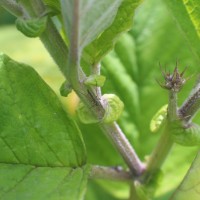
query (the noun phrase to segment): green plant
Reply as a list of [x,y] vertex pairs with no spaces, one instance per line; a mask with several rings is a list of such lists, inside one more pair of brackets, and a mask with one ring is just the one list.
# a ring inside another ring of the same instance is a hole
[[[198,25],[200,21],[198,9],[200,5],[197,0],[180,1],[152,0],[142,2],[139,0],[28,0],[0,0],[0,5],[17,17],[16,28],[28,37],[39,37],[63,75],[65,80],[60,89],[61,95],[67,98],[73,89],[80,99],[75,116],[70,113],[64,111],[63,107],[54,93],[33,68],[15,61],[3,53],[0,54],[0,100],[1,104],[0,109],[1,150],[0,157],[0,199],[53,199],[68,199],[72,200],[85,199],[89,200],[102,199],[120,199],[141,200],[145,199],[198,200],[199,152],[191,165],[200,143],[198,120],[198,115],[194,118],[199,108],[199,83],[197,83],[188,98],[185,98],[193,83],[187,77],[191,74],[199,72],[198,68],[200,45]],[[173,66],[178,57],[181,65],[190,64],[189,69],[180,73],[176,65],[172,73],[157,66],[159,61]],[[157,110],[165,104],[169,104],[161,110],[154,116]],[[155,77],[163,88],[156,84]],[[155,134],[150,133],[149,124]],[[161,73],[165,80],[160,80]],[[187,175],[183,178],[190,165]],[[137,14],[133,15],[137,7]],[[190,149],[186,146],[195,146]],[[132,28],[133,16],[134,23]],[[177,103],[177,94],[179,98]]]

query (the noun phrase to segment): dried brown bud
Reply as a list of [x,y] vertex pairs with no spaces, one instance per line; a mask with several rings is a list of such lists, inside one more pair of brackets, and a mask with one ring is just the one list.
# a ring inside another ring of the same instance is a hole
[[170,72],[163,71],[161,67],[161,70],[162,74],[165,80],[165,82],[166,83],[162,84],[158,81],[157,81],[160,86],[165,89],[174,91],[175,92],[179,92],[184,84],[185,84],[186,80],[183,76],[186,70],[186,68],[182,71],[184,72],[179,73],[177,65],[171,75]]

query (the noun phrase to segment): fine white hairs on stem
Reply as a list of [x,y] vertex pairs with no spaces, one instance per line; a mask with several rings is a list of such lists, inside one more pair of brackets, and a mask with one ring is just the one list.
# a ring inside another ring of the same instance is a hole
[[189,96],[182,105],[178,111],[181,118],[188,122],[190,122],[199,110],[200,106],[200,77],[198,77],[197,81],[195,85],[195,86],[191,92]]

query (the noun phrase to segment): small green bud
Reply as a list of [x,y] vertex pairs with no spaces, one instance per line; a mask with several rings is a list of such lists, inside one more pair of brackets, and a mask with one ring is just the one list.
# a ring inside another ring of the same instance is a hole
[[22,32],[22,33],[28,37],[36,37],[40,36],[45,29],[46,28],[47,16],[43,16],[45,17],[38,18],[28,19],[18,18],[16,21],[16,26],[18,30]]
[[91,75],[88,77],[87,78],[84,82],[85,85],[90,86],[97,86],[102,87],[103,86],[106,79],[105,76],[99,75]]
[[88,109],[81,101],[79,104],[76,111],[79,118],[82,123],[86,124],[102,122],[107,123],[111,123],[117,120],[120,116],[123,110],[124,106],[123,102],[119,99],[119,97],[113,94],[104,94],[102,97],[105,107],[105,113],[103,119],[99,119],[95,118],[91,112],[91,109]]
[[69,96],[68,95],[72,90],[72,88],[70,84],[66,81],[61,85],[60,90],[60,95],[65,97]]
[[171,129],[172,137],[174,141],[175,142],[181,145],[186,146],[199,146],[200,144],[200,126],[196,124],[191,124],[187,126],[189,127],[182,127],[184,126],[180,123],[182,122],[174,122],[176,123],[172,123],[170,127]]
[[76,110],[76,112],[78,116],[78,117],[82,123],[86,124],[90,124],[99,122],[99,120],[92,115],[91,110],[90,110],[85,106],[83,102],[80,101]]
[[102,97],[103,101],[104,101],[106,106],[105,107],[105,114],[102,121],[106,123],[111,123],[117,120],[120,116],[124,108],[124,104],[123,103],[120,99],[119,97],[114,94],[104,94]]
[[165,106],[162,106],[159,110],[153,117],[150,123],[150,129],[153,133],[157,132],[163,123],[166,118],[167,114],[167,111],[168,105],[163,105]]

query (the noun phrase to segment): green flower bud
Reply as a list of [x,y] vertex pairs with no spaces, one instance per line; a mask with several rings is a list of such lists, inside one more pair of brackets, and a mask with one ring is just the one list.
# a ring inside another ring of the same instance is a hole
[[124,106],[123,102],[121,101],[119,97],[114,94],[104,94],[102,97],[102,98],[105,103],[105,114],[102,121],[106,123],[111,123],[117,120],[120,116],[123,110]]
[[163,123],[166,118],[167,114],[167,111],[168,105],[163,105],[165,106],[162,106],[159,110],[153,117],[150,123],[150,130],[155,133],[156,132],[157,132]]
[[43,16],[45,17],[38,18],[28,19],[18,18],[16,21],[16,26],[18,30],[22,32],[22,33],[28,37],[36,37],[40,36],[45,29],[46,28],[47,16]]
[[178,123],[174,123],[170,126],[172,134],[173,141],[181,145],[186,146],[199,146],[200,144],[200,126],[196,124],[191,124],[187,126],[189,127],[183,127],[180,122]]
[[70,84],[66,81],[61,85],[60,90],[60,92],[61,96],[67,97],[68,95],[72,90],[72,88]]
[[92,75],[88,77],[87,78],[84,82],[85,85],[90,86],[97,86],[102,87],[103,86],[106,79],[105,76],[99,75]]
[[92,115],[91,110],[86,107],[83,102],[80,101],[76,110],[76,112],[80,121],[85,124],[90,124],[99,122],[99,120]]

